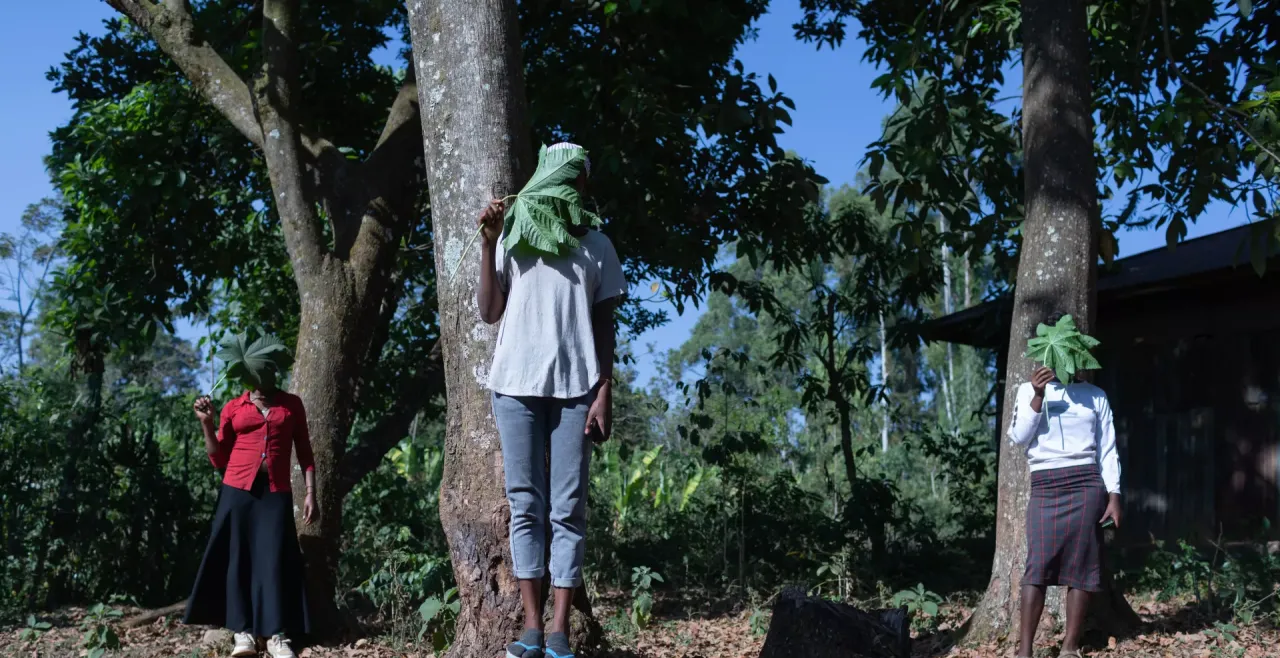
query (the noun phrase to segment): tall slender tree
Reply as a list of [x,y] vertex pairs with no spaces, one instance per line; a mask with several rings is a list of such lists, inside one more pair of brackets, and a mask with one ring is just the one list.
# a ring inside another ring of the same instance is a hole
[[[1090,331],[1096,317],[1097,205],[1089,74],[1089,47],[1085,0],[1024,0],[1022,7],[1024,89],[1022,121],[1026,215],[1022,225],[1022,246],[1019,256],[1006,369],[1002,435],[1007,432],[1018,387],[1029,378],[1034,364],[1020,356],[1037,325],[1053,312],[1071,313],[1084,333]],[[997,543],[989,586],[970,623],[974,639],[992,639],[1016,633],[1018,623],[1019,589],[1026,558],[1026,511],[1030,493],[1030,479],[1024,453],[1002,441],[997,502]]]

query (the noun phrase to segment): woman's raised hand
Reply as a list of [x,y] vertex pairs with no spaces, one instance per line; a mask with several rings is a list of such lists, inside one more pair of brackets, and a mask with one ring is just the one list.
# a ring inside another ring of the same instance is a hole
[[207,396],[199,396],[193,405],[193,409],[197,419],[203,423],[213,424],[214,418],[215,413],[211,399]]
[[485,242],[490,245],[495,244],[500,236],[503,226],[503,219],[505,212],[505,202],[494,198],[485,208],[480,215],[479,222]]
[[1032,374],[1031,383],[1034,392],[1037,397],[1043,397],[1047,386],[1056,376],[1053,370],[1049,368],[1041,366]]

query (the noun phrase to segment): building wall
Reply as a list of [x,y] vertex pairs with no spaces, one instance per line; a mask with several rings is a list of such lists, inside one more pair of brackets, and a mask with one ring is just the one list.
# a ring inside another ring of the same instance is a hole
[[1105,302],[1099,310],[1100,359],[1104,365],[1096,380],[1107,392],[1115,410],[1118,440],[1121,453],[1127,517],[1120,539],[1125,543],[1142,543],[1151,537],[1202,540],[1255,538],[1266,520],[1280,524],[1280,285],[1255,277],[1230,283],[1219,281]]

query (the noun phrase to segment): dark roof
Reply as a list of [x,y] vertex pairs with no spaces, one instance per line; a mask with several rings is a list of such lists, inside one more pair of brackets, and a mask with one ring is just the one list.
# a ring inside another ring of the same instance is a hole
[[[1117,260],[1112,266],[1099,269],[1098,287],[1099,304],[1118,299],[1188,286],[1205,278],[1226,273],[1256,276],[1249,263],[1251,224],[1178,243],[1175,249],[1160,248]],[[1007,296],[930,321],[921,326],[920,334],[926,341],[941,341],[992,348],[1003,343],[1012,309],[1012,296]],[[1272,272],[1280,258],[1280,252],[1273,250],[1269,261],[1268,272]]]

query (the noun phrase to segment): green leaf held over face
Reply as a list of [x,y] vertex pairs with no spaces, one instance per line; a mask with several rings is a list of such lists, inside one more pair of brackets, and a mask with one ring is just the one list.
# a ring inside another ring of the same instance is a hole
[[214,356],[225,363],[225,370],[219,380],[230,379],[238,381],[250,389],[261,389],[265,382],[274,385],[278,379],[292,364],[292,355],[285,345],[278,337],[268,334],[251,341],[248,332],[237,335],[229,335],[219,343],[221,350]]
[[574,185],[585,167],[586,153],[585,149],[561,149],[549,151],[545,145],[540,149],[538,164],[534,174],[519,194],[512,197],[505,216],[503,248],[509,251],[525,248],[557,257],[579,246],[579,241],[568,232],[570,226],[590,227],[602,224],[599,217],[583,208],[581,195]]
[[1053,327],[1040,323],[1037,328],[1036,337],[1029,339],[1025,356],[1055,371],[1059,381],[1065,384],[1070,382],[1078,370],[1093,370],[1101,367],[1090,351],[1099,345],[1099,341],[1078,331],[1073,319],[1070,315],[1064,315]]

